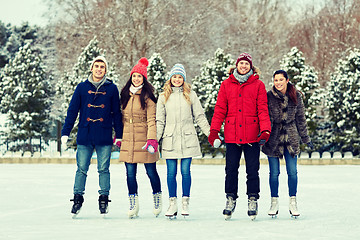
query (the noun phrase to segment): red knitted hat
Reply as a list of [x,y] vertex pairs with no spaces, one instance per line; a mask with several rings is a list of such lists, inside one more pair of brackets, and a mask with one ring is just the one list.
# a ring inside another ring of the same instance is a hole
[[148,60],[146,59],[148,58],[141,58],[138,62],[133,68],[131,71],[130,76],[132,76],[132,74],[136,72],[136,73],[140,73],[141,74],[147,79],[147,67],[149,64]]
[[249,62],[250,63],[250,67],[251,69],[253,65],[252,62],[252,58],[250,54],[246,53],[241,53],[238,58],[236,62],[236,66],[238,65],[239,61],[244,60]]

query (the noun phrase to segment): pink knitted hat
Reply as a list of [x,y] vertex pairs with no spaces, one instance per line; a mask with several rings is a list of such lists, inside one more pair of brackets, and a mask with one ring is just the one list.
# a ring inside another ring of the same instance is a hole
[[140,73],[141,74],[147,79],[147,67],[149,64],[148,60],[146,59],[148,58],[141,58],[138,62],[133,68],[131,71],[130,76],[132,76],[132,74],[136,72],[136,73]]

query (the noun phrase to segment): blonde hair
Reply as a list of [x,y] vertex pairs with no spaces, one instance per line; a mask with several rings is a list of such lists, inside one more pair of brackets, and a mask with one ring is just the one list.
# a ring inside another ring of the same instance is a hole
[[[169,80],[164,84],[162,96],[163,94],[165,98],[165,103],[166,103],[172,92],[172,87],[171,80]],[[191,87],[188,83],[184,82],[182,86],[183,88],[183,93],[184,97],[188,104],[191,104],[190,95]]]

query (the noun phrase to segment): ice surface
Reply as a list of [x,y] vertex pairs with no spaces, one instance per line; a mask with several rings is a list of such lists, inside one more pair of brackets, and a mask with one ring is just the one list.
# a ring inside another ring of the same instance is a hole
[[[280,185],[280,209],[278,218],[273,219],[267,215],[270,202],[267,165],[261,165],[261,197],[259,201],[259,214],[255,221],[251,221],[247,215],[247,203],[245,193],[245,166],[240,166],[239,197],[235,213],[230,221],[225,221],[221,212],[225,205],[224,182],[224,165],[192,165],[192,184],[190,204],[190,217],[186,219],[179,217],[175,220],[169,220],[164,217],[168,204],[165,165],[157,165],[162,182],[163,198],[163,213],[156,219],[152,212],[152,201],[151,188],[143,166],[139,166],[138,173],[140,208],[139,219],[127,219],[128,200],[124,164],[111,164],[111,202],[108,216],[104,219],[99,214],[97,202],[98,179],[95,165],[91,165],[88,177],[84,206],[77,219],[72,219],[70,213],[73,182],[76,166],[69,164],[0,164],[0,240],[19,239],[33,240],[46,239],[84,239],[89,240],[110,239],[187,239],[303,239],[358,239],[360,232],[360,173],[360,166],[316,166],[302,165],[298,166],[299,177],[298,194],[298,205],[301,215],[299,219],[292,219],[288,213],[287,180],[284,166],[281,166]],[[178,193],[181,197],[181,179],[178,173]]]

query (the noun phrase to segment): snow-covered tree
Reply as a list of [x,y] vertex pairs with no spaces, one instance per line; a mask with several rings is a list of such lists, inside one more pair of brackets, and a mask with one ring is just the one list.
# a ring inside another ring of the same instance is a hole
[[359,154],[360,148],[360,49],[354,49],[349,51],[345,59],[340,59],[336,68],[327,87],[326,105],[328,109],[328,117],[333,122],[330,141],[335,149],[336,150],[349,151],[353,151],[354,154]]
[[58,82],[56,92],[57,96],[59,96],[62,102],[62,106],[63,118],[66,114],[66,112],[75,89],[78,84],[88,78],[89,74],[91,73],[90,69],[90,65],[94,58],[100,55],[103,55],[103,51],[98,47],[98,41],[95,36],[83,50],[78,58],[77,62],[74,66],[71,72],[64,72],[62,79]]
[[[193,80],[192,89],[196,92],[203,107],[206,115],[207,120],[211,123],[211,119],[213,115],[218,93],[221,84],[224,80],[228,78],[228,72],[230,67],[235,64],[234,60],[232,59],[230,54],[225,54],[223,50],[219,48],[215,51],[214,56],[210,59],[206,61],[200,71],[200,75],[195,77]],[[214,155],[219,152],[225,153],[223,148],[215,149],[210,146],[207,141],[207,137],[201,132],[199,137],[201,144],[203,153],[211,153]],[[223,136],[223,131],[221,131],[221,135]]]
[[303,93],[304,96],[303,99],[306,111],[305,110],[305,114],[308,126],[310,136],[316,147],[321,147],[322,141],[319,137],[319,132],[317,129],[319,125],[319,121],[320,117],[317,111],[319,111],[318,107],[322,104],[324,96],[323,91],[320,87],[318,80],[318,76],[314,68],[305,64],[305,59],[302,52],[296,47],[293,47],[283,58],[280,62],[281,68],[287,72],[291,83],[293,83],[299,91]]
[[2,112],[8,114],[9,124],[9,129],[5,134],[7,141],[18,141],[23,142],[16,147],[16,150],[22,149],[23,151],[28,150],[33,151],[32,144],[32,139],[42,137],[45,141],[49,135],[49,126],[50,98],[52,93],[49,84],[50,80],[45,71],[40,55],[40,50],[32,47],[30,42],[21,47],[15,56],[4,68],[2,75],[2,82],[0,87],[2,88]]
[[150,83],[154,86],[155,90],[155,96],[158,97],[161,92],[164,85],[167,79],[166,78],[166,72],[165,74],[166,65],[159,53],[155,53],[150,57],[149,61],[148,72],[148,79]]
[[4,67],[9,61],[9,59],[13,58],[21,46],[24,46],[27,42],[31,42],[37,38],[38,28],[32,26],[27,22],[25,22],[19,26],[11,26],[10,24],[4,25],[0,20],[0,68]]

